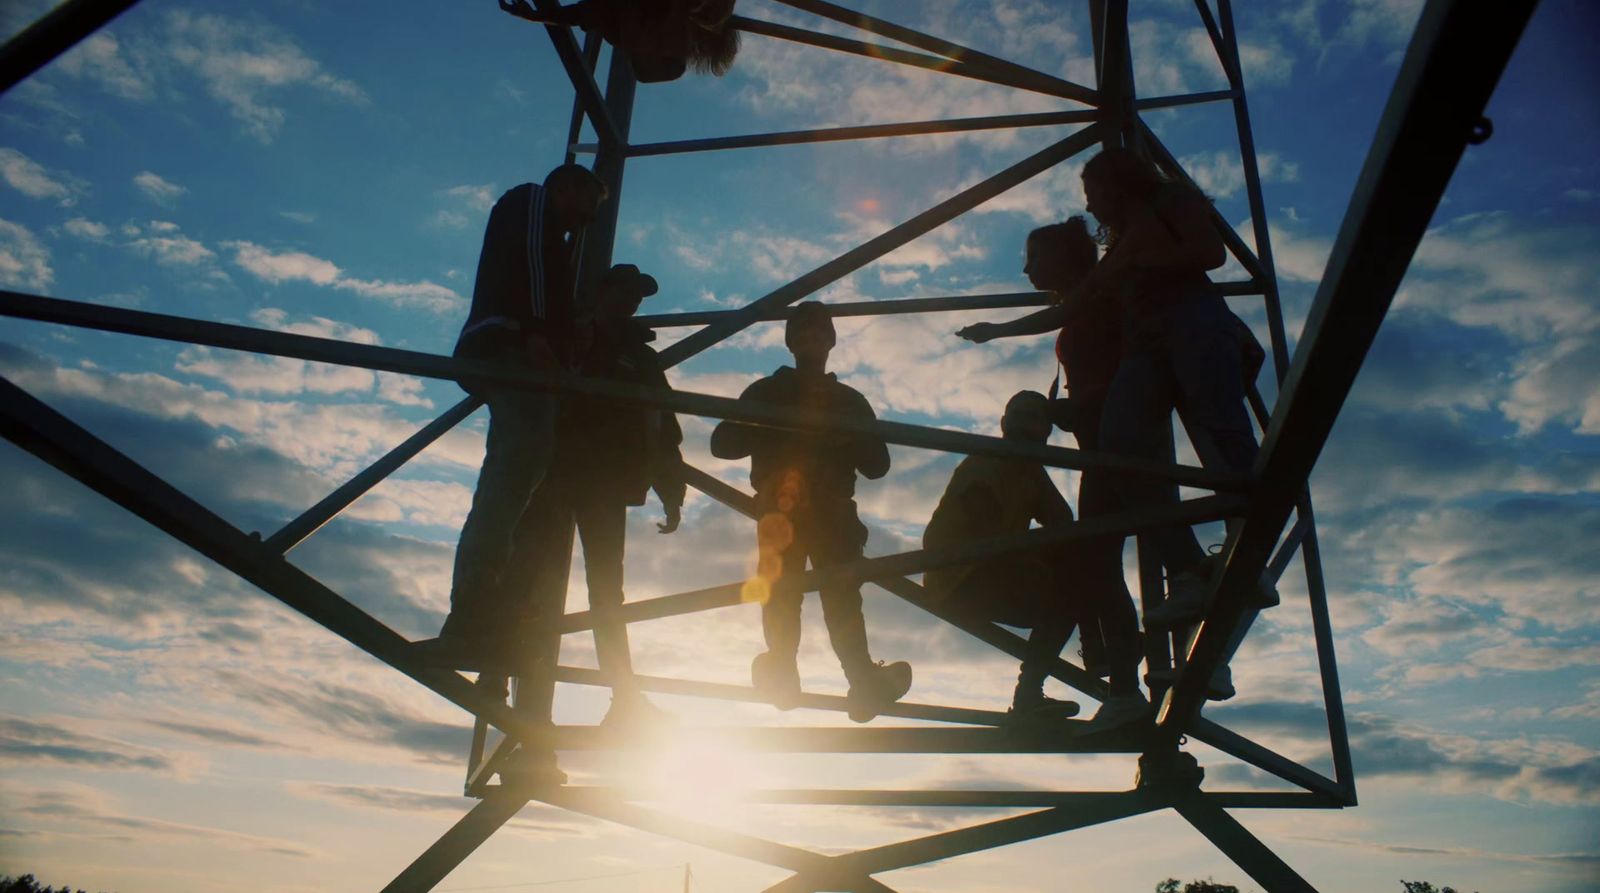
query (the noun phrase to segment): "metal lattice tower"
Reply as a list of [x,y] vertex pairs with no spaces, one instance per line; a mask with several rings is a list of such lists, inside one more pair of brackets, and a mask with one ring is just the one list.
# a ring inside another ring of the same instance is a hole
[[[286,560],[286,553],[482,405],[468,397],[270,537],[239,530],[9,381],[0,379],[0,431],[14,442],[475,716],[466,789],[482,801],[384,890],[428,891],[531,799],[794,871],[770,891],[887,891],[876,874],[1161,810],[1174,809],[1269,892],[1314,889],[1227,813],[1240,808],[1339,808],[1356,805],[1355,788],[1307,478],[1465,146],[1478,140],[1482,111],[1536,3],[1429,0],[1402,65],[1294,355],[1290,356],[1279,300],[1230,0],[1196,0],[1195,8],[1227,78],[1227,90],[1176,96],[1137,97],[1128,40],[1128,0],[1089,0],[1097,83],[1090,88],[820,0],[776,1],[863,32],[858,40],[737,16],[734,27],[750,33],[1051,96],[1067,104],[1063,111],[760,134],[651,144],[628,142],[636,86],[624,54],[613,52],[603,90],[595,78],[602,45],[591,35],[581,48],[569,27],[545,26],[576,93],[567,157],[589,151],[614,197],[590,231],[583,269],[591,275],[609,265],[626,160],[684,152],[1067,124],[1082,128],[739,309],[641,317],[649,326],[701,326],[661,354],[673,366],[759,321],[782,319],[789,306],[1004,191],[1098,145],[1128,145],[1148,154],[1167,175],[1188,182],[1188,174],[1141,118],[1140,111],[1211,102],[1231,103],[1254,230],[1254,250],[1217,214],[1214,222],[1249,279],[1220,285],[1230,297],[1264,301],[1279,396],[1271,410],[1252,388],[1251,406],[1263,433],[1261,457],[1247,476],[890,422],[848,423],[814,414],[801,417],[716,396],[501,370],[452,358],[0,291],[0,312],[7,316],[446,380],[470,377],[523,388],[593,396],[691,414],[804,430],[871,434],[910,447],[1022,458],[1061,468],[1112,467],[1211,492],[1179,503],[936,551],[907,552],[799,575],[806,592],[834,580],[870,582],[1015,658],[1025,640],[993,623],[976,623],[933,604],[909,575],[1110,533],[1131,534],[1164,524],[1235,520],[1213,606],[1193,637],[1173,643],[1151,636],[1149,668],[1181,667],[1152,727],[1043,738],[1005,726],[998,712],[903,702],[884,714],[945,724],[935,728],[756,728],[729,731],[736,743],[767,751],[806,753],[1138,753],[1157,765],[1186,735],[1293,785],[1297,792],[1212,791],[1193,783],[1150,780],[1125,792],[769,789],[751,795],[762,803],[1032,809],[1026,814],[856,852],[828,855],[686,820],[607,788],[530,788],[492,781],[521,742],[546,739],[563,750],[621,747],[619,737],[597,727],[542,727],[507,703],[505,681],[430,669],[418,662],[404,638]],[[1305,573],[1334,771],[1331,779],[1203,716],[1205,683],[1255,616],[1248,603],[1259,576],[1281,577],[1298,557]],[[133,4],[131,0],[70,0],[0,49],[0,90],[8,89]],[[831,305],[842,316],[1042,306],[1043,294],[927,298]],[[630,623],[738,605],[740,582],[630,603],[621,614]],[[641,676],[644,690],[743,701],[759,700],[749,687]],[[686,469],[690,484],[736,512],[754,517],[753,497],[695,468]],[[1104,698],[1106,685],[1082,668],[1057,658],[1051,675],[1091,697]],[[1140,548],[1141,592],[1161,592],[1160,567]],[[561,666],[556,678],[567,684],[606,685],[597,671]],[[808,693],[801,706],[842,712],[845,699]],[[584,611],[564,617],[564,634],[592,628]],[[501,2],[534,17],[557,8],[556,0],[535,0],[532,8]],[[599,137],[595,145],[575,144],[585,119]],[[495,748],[486,748],[490,727],[505,734]]]

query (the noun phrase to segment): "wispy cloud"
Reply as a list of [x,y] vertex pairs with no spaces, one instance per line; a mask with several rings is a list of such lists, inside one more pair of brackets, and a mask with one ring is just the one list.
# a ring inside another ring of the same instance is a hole
[[151,749],[75,731],[61,724],[17,717],[0,717],[0,753],[8,762],[59,765],[87,769],[174,772],[178,765],[161,753]]
[[69,234],[87,241],[100,242],[106,239],[110,231],[106,225],[81,217],[77,217],[67,220],[63,225],[63,230]]
[[148,58],[142,54],[128,54],[116,33],[110,30],[103,29],[93,34],[62,56],[55,67],[64,73],[97,82],[110,93],[131,100],[149,100],[155,95],[155,81]]
[[402,282],[362,279],[346,276],[339,266],[330,261],[299,251],[277,252],[249,241],[231,241],[222,244],[234,252],[234,264],[268,283],[304,282],[351,292],[404,307],[418,307],[437,313],[453,312],[460,308],[462,298],[453,290],[430,281]]
[[92,830],[97,833],[112,832],[127,841],[145,843],[159,841],[186,840],[301,859],[313,859],[323,854],[310,846],[291,840],[245,833],[219,828],[124,813],[110,798],[80,786],[72,785],[55,789],[11,790],[6,792],[12,819],[68,832]]
[[50,264],[50,252],[35,236],[32,231],[22,224],[0,219],[0,283],[18,288],[45,289],[54,281],[54,272]]
[[170,206],[180,197],[188,192],[187,188],[167,180],[154,172],[146,170],[133,176],[133,183],[146,197],[161,205]]
[[56,69],[69,76],[92,81],[114,95],[134,101],[150,101],[165,90],[179,90],[197,80],[204,91],[223,106],[250,137],[269,144],[289,119],[285,98],[294,91],[304,91],[355,104],[367,103],[367,95],[356,83],[329,72],[287,34],[261,21],[175,9],[154,25],[119,24],[114,30],[96,33],[63,57]]
[[484,214],[492,208],[496,197],[493,184],[477,185],[460,185],[439,190],[437,196],[443,206],[436,211],[432,219],[434,225],[446,228],[465,228],[486,218]]
[[10,186],[30,198],[55,200],[61,207],[72,207],[87,189],[87,183],[66,173],[50,170],[16,149],[0,146],[0,177]]
[[287,111],[272,98],[284,88],[300,87],[350,102],[365,103],[367,94],[353,82],[329,73],[291,39],[272,28],[215,15],[175,11],[167,19],[166,50],[170,57],[199,77],[210,94],[225,105],[247,133],[264,143],[271,141],[287,119]]

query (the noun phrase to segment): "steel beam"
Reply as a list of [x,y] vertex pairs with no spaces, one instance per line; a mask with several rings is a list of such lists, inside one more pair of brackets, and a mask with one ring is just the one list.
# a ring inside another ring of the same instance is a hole
[[[1339,784],[1300,764],[1209,720],[1200,719],[1190,732],[1191,736],[1227,754],[1285,780],[1330,797],[1341,797]],[[948,609],[927,599],[921,586],[908,579],[896,578],[876,581],[879,586],[1020,661],[1025,652],[1027,640],[993,623],[978,622],[952,614]],[[748,517],[756,517],[753,498],[691,466],[686,466],[686,479],[693,486]],[[1107,689],[1102,681],[1058,657],[1052,664],[1051,675],[1091,697],[1104,698]]]
[[[1031,790],[902,790],[800,789],[765,789],[741,795],[740,802],[771,804],[973,809],[978,808],[1049,808],[1114,802],[1128,798],[1128,793]],[[1317,794],[1297,792],[1207,792],[1203,795],[1207,801],[1224,808],[1282,809],[1340,809],[1344,805],[1336,799]]]
[[[753,703],[769,703],[770,699],[748,686],[634,674],[629,681],[643,691]],[[1007,724],[1009,719],[1007,712],[914,703],[900,700],[881,711],[880,715],[928,721],[997,727]],[[615,683],[608,675],[598,670],[561,665],[556,672],[557,681],[572,684],[603,687],[610,687]],[[845,697],[803,692],[795,702],[798,708],[845,712],[852,703]]]
[[[1243,498],[1216,496],[1184,501],[1174,506],[1163,506],[1078,521],[1072,524],[1032,530],[934,550],[915,550],[891,555],[872,557],[784,576],[782,584],[806,593],[831,586],[886,581],[918,573],[1082,541],[1111,534],[1130,534],[1140,529],[1176,524],[1195,524],[1224,519],[1248,505]],[[623,604],[612,616],[628,623],[693,613],[740,604],[742,581]],[[561,631],[567,633],[591,629],[599,618],[593,611],[579,611],[562,616]]]
[[496,703],[458,673],[432,669],[415,660],[408,641],[256,540],[4,378],[0,376],[0,434],[55,467],[386,664],[458,706],[484,718],[508,734],[525,738],[540,733],[542,727],[515,716],[504,703]]
[[1192,487],[1226,492],[1249,489],[1248,476],[1185,466],[1165,466],[1106,452],[1091,452],[895,422],[837,420],[822,412],[759,404],[718,396],[641,386],[568,374],[550,375],[419,352],[110,307],[0,290],[0,315],[335,364],[449,380],[468,380],[533,390],[600,397],[628,405],[639,405],[792,430],[857,434],[881,438],[889,443],[977,455],[992,455],[1036,461],[1049,466],[1072,468],[1099,467],[1171,480]]
[[1339,783],[1295,761],[1204,717],[1195,718],[1187,734],[1193,739],[1197,740],[1313,793],[1343,801],[1343,792]]
[[[853,754],[1066,754],[1141,753],[1149,743],[1149,726],[1133,726],[1089,734],[1084,731],[1088,720],[1069,719],[1027,728],[830,727],[713,727],[685,730],[728,748],[757,753]],[[562,751],[625,751],[643,746],[638,735],[601,726],[557,725],[535,741]]]
[[1091,126],[1038,152],[831,260],[741,309],[733,319],[706,327],[663,350],[660,355],[664,366],[676,365],[757,321],[762,313],[773,307],[792,304],[903,245],[1037,175],[1094,144],[1097,140],[1097,126]]
[[1174,803],[1174,808],[1212,843],[1262,886],[1266,893],[1316,893],[1315,889],[1257,838],[1224,811],[1220,806],[1202,797],[1186,797]]
[[[575,91],[569,125],[564,163],[568,164],[575,163],[577,155],[581,148],[579,144],[585,115],[582,99]],[[592,76],[596,69],[603,41],[598,32],[588,32],[585,37],[582,49],[582,57],[585,70]],[[586,151],[595,152],[598,144],[589,144]]]
[[1055,95],[1092,105],[1099,99],[1094,90],[1058,77],[936,37],[821,0],[777,0],[783,4],[828,19],[935,53],[957,62],[1005,74],[1050,88]]
[[137,0],[67,0],[40,18],[0,47],[0,94],[4,93],[92,34],[133,5]]
[[1296,510],[1308,524],[1308,534],[1301,547],[1323,693],[1325,715],[1328,723],[1335,777],[1340,787],[1345,802],[1352,806],[1356,805],[1357,799],[1353,766],[1333,638],[1319,545],[1308,495]]
[[826,871],[830,857],[801,848],[781,844],[630,803],[614,793],[590,788],[564,787],[536,793],[534,798],[563,809],[717,850],[721,852],[800,872]]
[[[1065,111],[947,119],[913,122],[849,126],[637,144],[631,145],[627,151],[630,158],[734,149],[832,142],[907,136],[1092,123],[1097,115],[1093,110]],[[578,151],[594,150],[591,144],[579,144]]]
[[[836,318],[1018,308],[1047,306],[1051,301],[1047,292],[1017,292],[988,294],[828,303],[830,316]],[[710,310],[635,316],[635,321],[653,328],[668,328],[682,326],[700,326],[731,318],[740,310]],[[1214,283],[1214,291],[1225,296],[1256,295],[1262,292],[1255,282],[1246,280]],[[787,319],[794,310],[792,305],[768,308],[758,316],[757,321],[775,321]]]
[[[1271,241],[1241,64],[1231,8],[1230,0],[1218,0],[1223,51],[1221,60],[1232,89],[1237,134],[1248,200],[1251,213],[1256,255],[1261,270],[1255,277],[1263,282],[1265,306],[1271,343],[1275,380],[1281,383],[1288,370],[1288,352],[1286,332],[1277,283]],[[1199,0],[1203,10],[1210,11],[1203,0]]]
[[[1240,760],[1308,790],[1336,798],[1343,797],[1339,784],[1306,767],[1213,722],[1202,718],[1195,723],[1189,734],[1196,739]],[[1019,660],[1025,655],[1026,640],[996,624],[959,616],[928,598],[920,585],[906,578],[876,579],[876,584],[947,623]],[[686,465],[684,469],[686,481],[712,498],[752,519],[756,518],[755,501],[752,497],[695,467]],[[1107,692],[1105,682],[1058,657],[1051,664],[1050,674],[1075,689],[1102,700]]]
[[[1026,652],[1026,640],[995,623],[958,615],[945,605],[928,598],[923,587],[914,581],[902,577],[875,580],[878,586],[937,618],[1020,661]],[[754,498],[692,466],[684,465],[685,482],[716,500],[753,520],[758,519]],[[1106,683],[1083,669],[1069,663],[1058,656],[1050,663],[1049,674],[1077,690],[1102,700],[1107,692]]]
[[382,893],[426,893],[430,891],[507,821],[516,815],[529,801],[528,795],[515,789],[503,787],[481,801],[387,885],[383,888]]
[[730,26],[744,32],[907,66],[1067,99],[1059,89],[1033,78],[1018,76],[1012,73],[952,60],[944,57],[911,52],[889,46],[852,39],[738,15],[730,17]]
[[1152,97],[1133,100],[1133,108],[1138,111],[1151,110],[1231,100],[1237,97],[1236,89],[1209,91],[1178,95]]
[[1416,249],[1536,3],[1531,0],[1486,5],[1448,0],[1431,0],[1424,9],[1354,193],[1276,407],[1253,474],[1263,483],[1230,546],[1213,604],[1190,651],[1188,663],[1161,708],[1160,725],[1172,737],[1188,727],[1204,702],[1207,680],[1222,659],[1276,541],[1296,503]]
[[594,286],[611,265],[620,208],[637,83],[628,54],[613,50],[610,58],[605,91],[606,110],[617,133],[615,142],[600,141],[592,172],[607,186],[608,198],[600,207],[592,223],[586,228],[578,282],[578,299],[581,307],[598,293]]
[[454,406],[268,538],[264,541],[267,547],[278,553],[286,553],[341,513],[350,505],[470,415],[484,403],[480,398],[468,397]]
[[[830,303],[828,307],[830,316],[835,318],[991,309],[1006,309],[1047,306],[1051,300],[1048,293],[1034,291],[1007,293]],[[653,328],[669,328],[683,326],[700,326],[731,318],[739,310],[712,310],[635,316],[637,322]],[[757,317],[757,321],[775,321],[787,319],[794,309],[792,305],[768,307]]]
[[1165,808],[1171,805],[1170,797],[1159,791],[1136,790],[1083,802],[932,835],[916,840],[891,844],[837,857],[847,870],[872,874],[918,865],[1119,820]]
[[[601,144],[623,145],[625,141],[607,109],[605,100],[595,80],[593,73],[585,64],[585,58],[570,28],[564,25],[541,23],[547,32],[555,51]],[[559,10],[561,5],[555,0],[531,0],[540,13],[549,14]],[[500,0],[500,8],[520,17],[518,9],[527,5],[523,0]]]

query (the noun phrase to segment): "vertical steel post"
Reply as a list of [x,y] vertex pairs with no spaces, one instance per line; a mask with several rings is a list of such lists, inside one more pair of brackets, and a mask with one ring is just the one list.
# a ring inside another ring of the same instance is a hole
[[[585,118],[585,114],[581,98],[577,96],[576,90],[571,114],[565,151],[564,163],[568,164],[575,163],[577,154],[577,145],[581,136],[583,122]],[[592,74],[596,70],[602,45],[602,39],[598,32],[589,32],[585,36],[582,52],[582,56],[585,68]]]
[[1325,712],[1329,730],[1335,777],[1348,804],[1355,805],[1357,796],[1347,725],[1343,704],[1319,545],[1309,495],[1305,494],[1296,510],[1308,523],[1308,532],[1301,547],[1301,555],[1306,577],[1315,642],[1323,691]]
[[606,108],[618,132],[618,140],[614,143],[601,142],[595,157],[593,171],[608,187],[609,197],[587,230],[580,274],[580,307],[587,299],[599,277],[611,266],[622,195],[623,179],[637,82],[627,54],[613,48],[610,57],[605,97]]
[[1288,372],[1288,351],[1285,327],[1277,282],[1253,133],[1244,87],[1238,44],[1229,0],[1218,0],[1222,40],[1220,50],[1222,63],[1233,94],[1233,101],[1240,152],[1252,222],[1256,253],[1261,269],[1258,280],[1264,296],[1272,350],[1275,379],[1280,384]]

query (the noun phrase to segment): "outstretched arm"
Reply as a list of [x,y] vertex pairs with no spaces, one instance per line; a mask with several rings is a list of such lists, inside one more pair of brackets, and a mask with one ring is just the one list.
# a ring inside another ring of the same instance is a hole
[[999,338],[1044,334],[1061,328],[1069,320],[1066,304],[1054,304],[1027,315],[1005,323],[980,322],[962,328],[955,333],[958,337],[980,344]]

